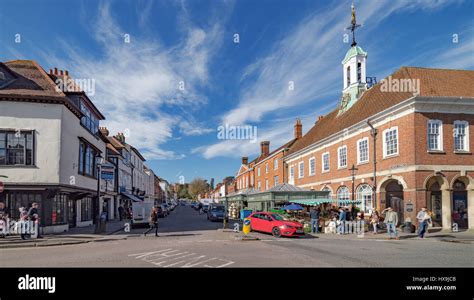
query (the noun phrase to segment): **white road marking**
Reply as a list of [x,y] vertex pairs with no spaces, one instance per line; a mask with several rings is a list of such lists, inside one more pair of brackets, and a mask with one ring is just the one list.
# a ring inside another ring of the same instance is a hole
[[190,268],[200,266],[207,268],[222,268],[234,264],[235,262],[230,260],[214,257],[209,257],[205,255],[200,255],[196,253],[191,253],[187,251],[182,251],[174,249],[164,249],[162,250],[133,254],[127,255],[130,257],[135,257],[135,259],[139,259],[146,262],[151,263],[159,267],[172,267],[174,266],[184,268]]

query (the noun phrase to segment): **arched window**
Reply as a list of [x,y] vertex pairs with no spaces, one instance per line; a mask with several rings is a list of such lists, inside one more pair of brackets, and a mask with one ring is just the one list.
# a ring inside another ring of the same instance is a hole
[[373,192],[371,187],[367,184],[364,184],[359,186],[356,192],[356,200],[361,202],[357,204],[358,207],[366,213],[369,213],[369,211],[374,209],[373,200]]
[[332,192],[331,189],[327,186],[325,186],[321,191],[329,192],[329,197],[332,198],[333,194],[332,196]]
[[362,67],[360,62],[358,62],[357,67],[357,80],[360,84],[362,77]]
[[337,194],[337,198],[338,204],[339,206],[343,206],[347,203],[344,202],[350,200],[349,190],[346,186],[342,186],[338,189]]
[[346,78],[347,86],[349,86],[351,82],[350,77],[351,77],[350,70],[350,66],[348,66],[347,69]]

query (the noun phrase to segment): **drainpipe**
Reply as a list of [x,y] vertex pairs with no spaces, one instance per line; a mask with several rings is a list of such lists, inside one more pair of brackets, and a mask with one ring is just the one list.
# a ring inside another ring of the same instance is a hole
[[371,129],[371,135],[373,139],[373,184],[374,204],[374,210],[377,206],[377,197],[376,193],[377,183],[376,173],[377,169],[376,152],[376,137],[378,132],[377,129],[373,127],[373,126],[370,122],[370,120],[366,120],[368,125]]

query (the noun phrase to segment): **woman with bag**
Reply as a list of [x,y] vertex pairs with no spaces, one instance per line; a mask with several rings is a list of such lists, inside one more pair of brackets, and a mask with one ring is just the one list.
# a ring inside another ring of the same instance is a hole
[[377,234],[377,227],[379,223],[380,219],[380,217],[378,211],[374,210],[373,211],[370,218],[370,223],[372,224],[373,228],[373,233],[376,234]]
[[148,233],[154,229],[155,229],[155,237],[158,237],[158,215],[157,208],[155,207],[153,207],[150,216],[149,221],[150,227],[144,234],[145,237],[147,234]]

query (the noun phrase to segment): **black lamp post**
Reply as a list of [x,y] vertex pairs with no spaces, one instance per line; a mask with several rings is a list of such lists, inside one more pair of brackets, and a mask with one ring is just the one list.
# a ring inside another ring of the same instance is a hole
[[96,198],[97,198],[95,202],[96,203],[95,212],[95,233],[99,233],[100,229],[100,213],[99,215],[100,207],[100,190],[101,170],[101,166],[104,160],[102,156],[98,153],[95,158],[96,165],[97,169],[97,193]]
[[376,190],[377,186],[376,169],[377,171],[376,164],[377,166],[376,157],[376,137],[378,132],[376,128],[373,127],[373,126],[368,119],[367,123],[371,129],[371,133],[370,133],[373,139],[373,188],[372,186],[373,193],[374,205],[374,209],[376,209],[377,205],[377,201]]
[[354,164],[353,164],[350,170],[351,171],[352,181],[352,203],[354,203],[355,199],[355,172],[359,169],[355,167]]

